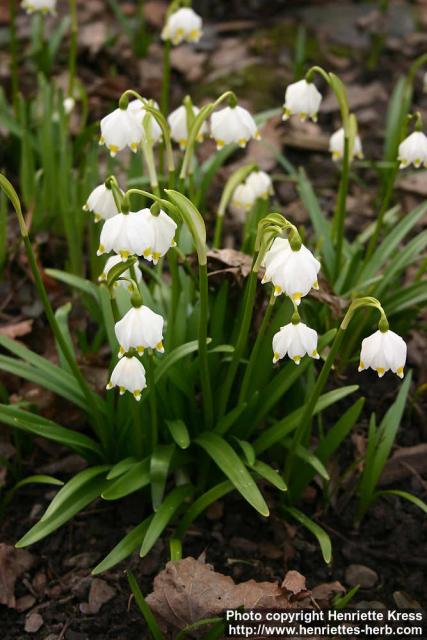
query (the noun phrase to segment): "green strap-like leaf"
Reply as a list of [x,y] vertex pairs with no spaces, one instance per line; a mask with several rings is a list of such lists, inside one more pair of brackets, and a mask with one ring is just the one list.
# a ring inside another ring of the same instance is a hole
[[111,551],[92,571],[92,575],[98,575],[110,569],[133,553],[141,544],[153,516],[150,516],[137,526],[130,531],[126,536],[122,538],[119,542]]
[[386,495],[392,495],[400,497],[412,503],[421,509],[425,513],[427,513],[427,504],[422,500],[416,496],[412,494],[405,491],[399,490],[383,490],[378,492],[377,492],[375,497],[378,497]]
[[138,585],[132,573],[128,570],[128,581],[138,607],[142,614],[146,622],[153,639],[154,640],[165,640],[165,639],[150,608],[146,602]]
[[45,537],[57,529],[69,520],[77,513],[83,509],[96,498],[99,497],[105,485],[105,477],[97,476],[81,487],[62,504],[61,508],[59,509],[48,518],[37,523],[17,542],[16,546],[19,548],[31,545]]
[[72,496],[77,493],[79,489],[96,477],[102,474],[105,476],[110,467],[107,465],[98,465],[100,466],[90,467],[81,471],[72,477],[61,489],[52,500],[40,521],[44,521],[47,519],[60,509],[65,502]]
[[229,480],[226,480],[213,487],[198,498],[188,509],[179,524],[175,532],[175,537],[181,539],[182,539],[187,529],[210,505],[223,497],[235,489],[233,485]]
[[227,441],[217,434],[212,432],[206,432],[196,438],[195,442],[204,449],[229,479],[241,494],[262,516],[269,516],[269,509],[260,491],[241,459]]
[[0,421],[14,428],[46,438],[64,445],[86,457],[95,454],[100,458],[104,457],[102,451],[97,443],[86,435],[72,431],[51,421],[21,409],[8,405],[0,405]]
[[150,460],[150,483],[153,509],[156,511],[163,499],[164,494],[171,461],[175,448],[175,444],[170,444],[166,445],[157,445],[152,454]]
[[330,564],[332,557],[332,547],[329,535],[316,523],[310,518],[300,511],[291,507],[284,507],[284,511],[290,515],[310,531],[317,539],[319,543],[323,557],[326,563]]
[[106,500],[116,500],[128,495],[150,484],[150,462],[148,457],[144,461],[133,464],[126,472],[115,479],[108,482],[102,494],[102,498]]
[[255,472],[266,480],[271,484],[281,491],[286,491],[287,489],[286,484],[279,473],[269,465],[261,461],[257,460],[251,468]]
[[186,425],[183,420],[178,419],[176,420],[166,420],[165,422],[174,440],[178,446],[182,449],[187,449],[190,444],[190,436]]
[[152,520],[149,526],[143,541],[140,552],[141,557],[146,556],[163,532],[166,527],[175,515],[185,500],[193,494],[194,490],[193,486],[189,484],[177,487],[171,491],[159,507]]

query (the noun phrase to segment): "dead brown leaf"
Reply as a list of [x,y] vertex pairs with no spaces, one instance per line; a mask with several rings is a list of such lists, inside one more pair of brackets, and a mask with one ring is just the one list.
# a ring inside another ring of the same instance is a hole
[[253,162],[257,164],[259,168],[267,172],[272,170],[277,165],[277,153],[281,152],[284,134],[284,127],[281,126],[281,118],[279,116],[269,119],[260,131],[261,135],[261,141],[251,140],[247,147],[247,151],[245,157],[245,162]]
[[27,319],[17,323],[13,323],[5,325],[0,326],[0,335],[2,335],[14,339],[24,336],[32,332],[33,320],[31,319]]
[[399,482],[405,478],[417,474],[423,475],[427,470],[427,443],[421,443],[411,447],[405,447],[399,448],[387,462],[380,479],[380,486],[387,486]]
[[287,571],[287,573],[280,587],[290,594],[290,599],[293,596],[298,596],[302,593],[305,595],[309,594],[306,588],[306,580],[304,576],[298,572],[294,570]]
[[339,593],[343,594],[347,591],[340,582],[336,581],[334,582],[321,584],[317,586],[312,589],[312,597],[317,603],[321,608],[330,606],[332,597]]
[[199,561],[191,557],[178,561],[167,562],[166,568],[154,579],[154,591],[146,599],[148,604],[165,629],[170,626],[176,629],[181,629],[187,625],[202,619],[220,615],[227,608],[234,609],[242,606],[246,609],[287,608],[294,606],[277,583],[264,582],[258,583],[253,580],[237,584],[230,577],[214,571],[211,565]]
[[173,48],[171,52],[171,67],[183,74],[187,81],[192,82],[196,82],[202,78],[204,74],[204,67],[207,57],[206,53],[195,51],[192,46],[183,44],[179,47]]
[[12,546],[8,545],[4,543],[0,543],[0,603],[10,608],[15,608],[16,604],[14,589],[16,580],[24,573],[30,569],[34,562],[34,558],[29,552],[22,549],[16,549]]
[[94,578],[92,581],[89,593],[88,603],[80,603],[80,611],[85,614],[97,614],[100,610],[102,606],[114,597],[116,593],[115,589],[106,582],[98,578]]
[[401,190],[406,191],[420,195],[427,198],[427,171],[421,171],[408,176],[406,176],[399,180],[396,186]]
[[[379,105],[379,103],[387,101],[388,97],[384,87],[380,82],[372,82],[374,83],[362,85],[354,84],[347,85],[347,89],[349,105],[352,111],[356,111],[362,107],[373,105]],[[321,113],[332,113],[340,110],[334,93],[331,90],[322,102],[320,109]]]
[[144,2],[143,8],[144,12],[144,16],[148,23],[155,27],[159,29],[163,27],[168,6],[168,4],[162,0],[149,0]]
[[213,249],[207,252],[207,256],[209,259],[220,263],[223,267],[208,274],[211,276],[220,272],[231,271],[245,278],[250,272],[252,264],[252,259],[247,255],[239,251],[232,249]]

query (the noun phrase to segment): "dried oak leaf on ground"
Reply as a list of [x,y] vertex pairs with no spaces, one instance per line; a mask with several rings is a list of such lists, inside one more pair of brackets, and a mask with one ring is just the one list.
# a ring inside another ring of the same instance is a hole
[[[181,629],[199,620],[222,615],[224,609],[234,609],[242,606],[246,609],[284,609],[298,607],[312,607],[311,592],[306,589],[304,577],[295,571],[288,572],[281,586],[272,582],[258,582],[251,580],[236,584],[231,577],[215,572],[212,566],[189,556],[181,561],[170,561],[154,580],[154,591],[147,598],[147,602],[163,628]],[[195,638],[200,635],[194,632]]]
[[4,543],[0,543],[0,603],[10,608],[15,608],[16,604],[14,589],[16,580],[24,573],[30,569],[34,562],[34,557],[27,551],[20,549],[16,549],[12,546],[8,545]]

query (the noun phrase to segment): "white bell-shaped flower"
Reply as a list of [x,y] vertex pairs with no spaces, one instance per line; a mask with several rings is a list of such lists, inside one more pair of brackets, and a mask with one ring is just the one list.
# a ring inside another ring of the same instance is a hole
[[211,136],[216,142],[217,149],[221,149],[226,144],[235,143],[243,148],[251,138],[260,139],[260,135],[255,122],[249,111],[239,106],[232,107],[228,106],[218,111],[213,113],[211,117]]
[[73,110],[75,106],[76,102],[74,98],[70,96],[67,96],[63,101],[63,106],[65,114],[69,115]]
[[301,298],[308,294],[311,288],[318,289],[317,275],[320,269],[320,263],[306,247],[302,244],[299,250],[293,250],[287,239],[280,238],[276,238],[264,259],[265,272],[262,283],[272,282],[274,286],[274,295],[277,296],[284,293],[288,296],[299,306]]
[[143,131],[142,126],[130,109],[123,109],[119,107],[102,119],[100,124],[101,130],[101,135],[99,144],[105,144],[113,157],[120,151],[128,146],[134,152],[136,152],[143,135]]
[[378,329],[376,332],[362,341],[359,369],[358,367],[359,372],[369,368],[371,368],[377,372],[380,378],[389,370],[395,373],[402,379],[404,375],[404,367],[406,362],[407,348],[406,344],[400,336],[391,330],[383,331]]
[[[102,272],[98,278],[99,282],[105,282],[107,279],[109,271],[116,265],[122,262],[122,258],[118,255],[113,255],[108,258]],[[126,278],[130,279],[132,276],[129,269],[126,269],[121,275],[119,279],[115,281],[114,286],[119,286],[126,287],[131,293],[133,290],[133,285],[124,279]],[[142,273],[138,265],[139,264],[133,264],[133,270],[137,283],[141,282],[142,278]]]
[[417,168],[421,166],[427,167],[427,137],[422,131],[415,131],[405,138],[399,146],[398,155],[398,159],[400,163],[400,168],[405,168],[412,164]]
[[161,353],[164,353],[163,341],[163,330],[164,320],[162,316],[154,312],[146,306],[143,305],[139,307],[132,307],[119,322],[115,323],[115,333],[120,346],[119,355],[119,359],[121,357],[132,348],[136,349],[140,355],[146,348],[155,349]]
[[121,259],[125,262],[132,255],[142,256],[146,257],[152,253],[152,246],[154,242],[154,235],[153,230],[147,218],[146,212],[150,213],[148,209],[141,211],[117,214],[105,222],[101,232],[99,249],[97,255],[114,252],[120,255]]
[[[340,127],[340,129],[333,133],[329,141],[329,151],[331,152],[333,161],[337,161],[342,160],[344,153],[344,146],[345,136],[344,129]],[[356,136],[353,149],[351,154],[350,152],[350,160],[353,160],[354,156],[360,159],[363,159],[363,153],[361,140],[358,134]]]
[[302,322],[294,323],[291,322],[281,328],[273,337],[272,345],[274,354],[273,361],[275,363],[287,355],[299,366],[302,357],[306,354],[313,358],[318,359],[319,355],[317,351],[317,332]]
[[[187,110],[185,106],[181,105],[168,116],[168,122],[171,132],[171,138],[179,145],[182,150],[186,148],[188,137],[188,123]],[[203,140],[203,136],[207,131],[207,125],[204,121],[196,139],[200,142]],[[193,115],[195,116],[199,113],[200,109],[196,106],[192,106]]]
[[287,120],[291,115],[298,115],[303,122],[309,117],[316,122],[318,112],[322,98],[322,96],[313,82],[309,82],[304,79],[288,85],[285,94],[285,101],[283,107],[283,120]]
[[146,379],[144,367],[137,357],[132,357],[125,357],[119,360],[112,372],[110,380],[107,385],[106,389],[111,389],[116,386],[118,387],[121,395],[128,391],[133,394],[136,400],[139,401],[143,390],[146,386]]
[[57,0],[22,0],[21,6],[25,9],[28,14],[35,13],[33,12],[49,13],[53,14],[56,12],[56,8]]
[[149,226],[151,227],[153,240],[151,244],[143,254],[144,258],[156,265],[161,257],[165,255],[170,248],[176,245],[174,238],[177,227],[177,225],[174,220],[163,211],[161,209],[158,215],[153,215],[149,209],[145,209],[145,213]]
[[[145,133],[144,124],[145,118],[148,113],[145,109],[142,100],[136,99],[128,103],[127,111],[134,116],[137,122],[141,126],[142,132],[141,138],[145,137]],[[149,118],[147,118],[147,127],[150,141],[153,144],[157,143],[162,137],[162,131],[160,126],[155,118],[152,114],[149,114]],[[159,105],[154,101],[149,101],[153,107],[158,109]]]
[[240,211],[246,212],[250,210],[254,204],[256,200],[256,194],[252,187],[246,183],[241,183],[243,184],[238,185],[234,191],[231,200],[231,205]]
[[[113,195],[113,191],[103,184],[96,187],[89,195],[86,203],[83,207],[84,210],[94,213],[95,222],[98,222],[102,219],[106,220],[113,217],[119,213]],[[124,195],[122,191],[120,192]]]
[[113,251],[119,254],[124,262],[131,255],[139,255],[156,264],[160,258],[165,255],[169,248],[175,245],[174,237],[177,225],[163,210],[157,216],[153,215],[149,209],[144,209],[139,211],[126,214],[121,213],[106,221],[101,233],[100,244],[97,254],[101,255]]
[[246,185],[250,186],[254,191],[257,198],[267,199],[273,192],[273,188],[271,178],[266,172],[262,171],[255,171],[250,174],[246,180]]
[[168,16],[165,27],[163,29],[161,36],[163,40],[170,40],[173,45],[178,45],[184,41],[191,42],[198,42],[202,34],[202,18],[190,7],[182,7],[175,12]]

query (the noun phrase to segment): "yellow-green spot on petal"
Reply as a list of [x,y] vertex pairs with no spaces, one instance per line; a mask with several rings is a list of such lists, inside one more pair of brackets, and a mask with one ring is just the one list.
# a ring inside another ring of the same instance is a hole
[[119,150],[119,147],[116,145],[108,145],[108,148],[110,152],[111,156],[115,156]]
[[225,142],[223,140],[217,139],[215,141],[217,149],[219,150],[223,148],[225,144]]
[[156,350],[157,350],[163,353],[164,351],[164,346],[162,341],[161,341],[156,344]]
[[137,401],[139,401],[141,397],[141,390],[135,390],[133,393],[134,396]]
[[381,367],[380,367],[376,369],[376,373],[377,372],[379,377],[382,377],[384,375],[385,371],[385,369]]
[[274,296],[278,296],[282,293],[282,289],[281,287],[276,285],[274,288]]
[[151,257],[152,253],[152,248],[150,247],[148,247],[144,250],[143,255],[146,259],[147,258]]
[[120,385],[119,390],[120,395],[123,395],[124,394],[126,390],[125,387],[121,386]]
[[402,367],[404,366],[400,367],[396,370],[396,374],[401,378],[405,377],[404,376],[404,367]]
[[121,256],[122,261],[125,261],[129,258],[130,254],[128,251],[124,250],[120,250],[119,252],[120,258]]
[[246,146],[247,142],[247,140],[243,138],[242,138],[238,140],[238,145],[243,148]]
[[130,144],[130,147],[133,152],[136,153],[138,149],[138,143],[136,142],[134,142]]
[[113,385],[111,381],[109,381],[106,386],[107,391],[108,390],[111,390],[113,387]]
[[299,304],[301,300],[302,295],[301,292],[296,292],[292,294],[292,300],[297,304]]
[[142,355],[144,352],[144,347],[142,345],[138,345],[140,346],[137,346],[137,350],[138,354]]
[[273,362],[276,363],[280,358],[279,353],[275,352],[274,353]]
[[97,252],[98,255],[103,255],[101,254],[105,253],[105,246],[102,244],[100,244]]
[[295,364],[299,365],[299,364],[301,360],[301,356],[299,356],[297,355],[292,358],[295,363]]
[[319,284],[317,280],[313,283],[313,288],[316,290],[320,289],[319,288]]

